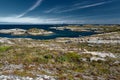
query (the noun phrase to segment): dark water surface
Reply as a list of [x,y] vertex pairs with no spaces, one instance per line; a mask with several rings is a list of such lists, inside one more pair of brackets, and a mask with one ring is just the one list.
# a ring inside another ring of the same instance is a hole
[[55,33],[53,34],[41,36],[34,36],[28,35],[24,36],[26,35],[22,36],[14,36],[10,34],[0,34],[0,37],[15,38],[27,38],[38,39],[42,40],[47,39],[54,39],[60,37],[73,37],[71,38],[76,37],[83,36],[87,36],[91,35],[96,34],[96,33],[92,31],[88,32],[78,32],[67,30],[60,30],[50,29],[50,27],[57,27],[66,26],[64,25],[0,25],[0,29],[15,29],[13,28],[27,29],[25,30],[32,28],[36,28],[43,29],[47,30],[52,31]]

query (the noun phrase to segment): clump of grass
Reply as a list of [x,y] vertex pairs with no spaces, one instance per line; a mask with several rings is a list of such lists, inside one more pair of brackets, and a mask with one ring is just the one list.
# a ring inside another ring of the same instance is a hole
[[26,72],[28,71],[22,71],[16,70],[12,73],[18,76],[26,77],[24,76],[28,77],[27,76],[35,78],[34,77],[36,76],[31,73]]
[[61,62],[72,62],[76,63],[80,62],[81,56],[79,54],[75,53],[67,53],[65,54],[64,54],[60,56],[59,55],[56,59],[56,61]]
[[30,54],[26,55],[23,59],[23,63],[29,63],[27,64],[34,63],[43,63],[43,64],[48,62],[48,59],[44,58],[44,56],[42,55],[31,55]]
[[0,46],[0,52],[4,52],[8,50],[9,48],[10,50],[10,46]]
[[59,62],[63,62],[68,61],[68,58],[67,57],[62,55],[62,56],[57,57],[57,60],[55,61]]
[[102,51],[107,52],[116,53],[120,53],[119,47],[120,49],[120,44],[113,45],[111,44],[106,44],[108,45],[104,44],[98,44],[100,45],[96,44],[90,44],[94,46],[89,46],[89,44],[87,43],[81,43],[80,42],[79,47],[83,49],[87,49],[89,51],[98,51],[102,52],[100,51],[104,52]]
[[44,58],[47,59],[52,59],[53,57],[53,55],[51,54],[48,54],[44,55]]

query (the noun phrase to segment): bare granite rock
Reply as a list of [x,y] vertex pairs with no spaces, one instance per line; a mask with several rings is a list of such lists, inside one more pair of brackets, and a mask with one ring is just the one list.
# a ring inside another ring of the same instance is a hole
[[57,80],[55,78],[50,76],[44,75],[39,75],[35,78],[27,77],[22,77],[11,75],[5,76],[7,75],[0,75],[0,80]]

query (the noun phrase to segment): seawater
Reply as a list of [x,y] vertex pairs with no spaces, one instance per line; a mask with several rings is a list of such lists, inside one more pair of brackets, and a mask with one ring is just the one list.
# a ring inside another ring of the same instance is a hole
[[61,37],[70,37],[71,38],[83,36],[89,36],[97,33],[93,32],[95,31],[85,32],[80,32],[72,31],[65,29],[67,30],[60,30],[50,29],[50,27],[61,27],[66,25],[0,25],[0,29],[11,29],[18,28],[27,30],[31,28],[36,28],[43,29],[51,31],[55,32],[53,33],[55,34],[45,35],[33,36],[29,35],[19,36],[14,36],[10,34],[0,34],[0,37],[15,38],[29,38],[43,40],[49,39],[53,39]]

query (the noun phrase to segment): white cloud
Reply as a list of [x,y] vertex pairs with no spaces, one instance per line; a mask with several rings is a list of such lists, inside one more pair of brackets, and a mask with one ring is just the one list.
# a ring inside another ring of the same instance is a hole
[[59,8],[57,7],[53,7],[55,8],[52,8],[43,12],[47,13],[50,13],[55,11]]
[[38,0],[30,9],[29,7],[29,11],[31,11],[38,7],[42,2],[44,0]]
[[12,16],[8,17],[0,17],[0,23],[13,24],[57,24],[68,23],[68,24],[72,23],[70,24],[75,23],[82,23],[85,21],[81,20],[66,20],[62,19],[64,20],[57,18],[46,18],[32,17],[19,17],[19,18],[15,16]]
[[50,23],[57,24],[55,23],[59,23],[63,22],[58,20],[52,19],[44,19],[32,17],[20,17],[13,16],[9,17],[0,17],[0,23],[7,23],[20,24],[45,24]]
[[[86,5],[81,6],[80,4],[75,4],[72,6],[66,9],[62,10],[57,10],[56,13],[61,13],[73,11],[77,10],[82,9],[93,7],[103,5],[112,1],[108,1],[106,2],[101,2],[92,4]],[[76,6],[75,7],[75,5],[76,5]],[[78,5],[78,6],[77,7],[77,5]],[[79,5],[80,5],[80,6],[79,7]]]
[[78,6],[83,5],[87,3],[88,3],[88,1],[84,1],[82,2],[78,2],[72,5],[74,6]]
[[41,4],[43,0],[37,0],[37,2],[27,10],[21,14],[16,17],[19,17],[17,18],[22,17],[29,12],[35,9]]
[[0,22],[3,23],[1,22],[8,23],[39,23],[40,21],[40,19],[28,17],[17,18],[16,16],[11,16],[13,17],[0,17]]

